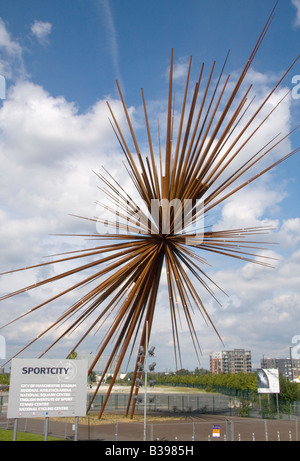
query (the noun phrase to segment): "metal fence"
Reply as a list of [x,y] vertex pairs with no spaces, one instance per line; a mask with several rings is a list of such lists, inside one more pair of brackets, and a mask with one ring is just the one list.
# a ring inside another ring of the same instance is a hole
[[[146,441],[193,441],[197,442],[206,441],[299,441],[299,425],[297,420],[269,420],[241,418],[229,418],[207,417],[206,421],[168,422],[156,423],[148,422],[146,426]],[[75,423],[66,418],[59,421],[50,419],[48,423],[47,436],[45,430],[45,421],[41,419],[18,419],[17,434],[17,441],[19,432],[25,432],[44,435],[45,438],[54,437],[67,440],[92,441],[143,441],[144,433],[144,423],[130,422],[117,422],[109,424],[93,424],[92,418],[86,418],[86,424],[79,424],[75,438]],[[0,418],[0,428],[14,430],[14,421]],[[216,437],[216,427],[218,428]]]
[[[299,441],[300,403],[296,403],[280,409],[280,413],[271,409],[264,408],[266,402],[254,403],[247,400],[219,394],[209,394],[155,394],[153,402],[148,405],[147,412],[148,419],[146,427],[147,441],[165,440],[182,441]],[[91,416],[85,418],[85,424],[78,424],[76,439],[81,440],[119,441],[143,441],[144,423],[138,423],[133,419],[126,422],[118,422],[118,417],[111,423],[100,424]],[[75,440],[75,418],[60,418],[56,420],[51,418],[47,423],[47,435],[66,439]],[[18,419],[18,432],[27,432],[39,434],[45,434],[45,419]],[[106,410],[110,414],[124,413],[127,406],[128,395],[115,393],[110,396]],[[6,418],[8,394],[0,393],[0,428],[13,429],[15,421]],[[150,416],[176,416],[177,420],[162,420],[162,422],[153,422]],[[94,401],[93,410],[98,411],[101,406],[104,397],[100,393]],[[143,414],[143,405],[139,404],[136,409],[137,414]],[[212,430],[218,426],[218,438]]]
[[[206,414],[232,416],[238,416],[267,419],[279,418],[284,419],[288,419],[291,417],[300,417],[300,402],[291,402],[277,401],[269,396],[254,397],[250,394],[243,397],[213,393],[199,393],[195,394],[191,393],[165,393],[161,394],[157,393],[147,395],[147,410],[154,412],[166,412],[174,414],[184,413],[189,414]],[[113,393],[109,397],[106,408],[110,411],[123,410],[127,409],[128,395],[124,394]],[[99,395],[96,396],[92,406],[92,411],[99,411],[103,403],[105,395]],[[140,393],[141,399],[141,403],[137,403],[136,408],[140,409],[144,408],[143,403],[143,393]]]
[[[203,393],[195,394],[158,394],[153,394],[147,394],[148,410],[154,412],[169,412],[174,414],[183,413],[200,413],[204,414],[208,413],[213,414],[217,414],[221,413],[230,415],[234,413],[234,410],[240,406],[240,402],[236,399],[225,395],[217,394],[207,394]],[[128,399],[128,395],[115,393],[110,395],[106,407],[109,410],[125,410],[127,407]],[[92,405],[92,411],[96,411],[100,409],[103,403],[105,395],[97,395]],[[143,393],[139,393],[142,398],[142,403],[137,403],[136,408],[139,409],[143,408]]]

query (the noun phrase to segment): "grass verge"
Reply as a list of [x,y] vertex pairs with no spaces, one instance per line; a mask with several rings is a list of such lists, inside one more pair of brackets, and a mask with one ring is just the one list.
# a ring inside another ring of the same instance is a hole
[[[44,441],[44,436],[42,435],[34,434],[23,432],[18,432],[17,435],[17,441]],[[1,429],[0,430],[0,441],[13,441],[13,430]],[[62,439],[48,436],[48,441],[60,441],[64,439]]]

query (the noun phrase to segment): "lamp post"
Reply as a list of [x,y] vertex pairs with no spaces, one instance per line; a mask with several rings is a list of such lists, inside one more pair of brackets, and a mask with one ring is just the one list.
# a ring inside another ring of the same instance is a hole
[[[144,361],[144,365],[139,362],[137,363],[139,371],[144,371],[145,382],[144,401],[144,425],[143,440],[146,441],[147,413],[147,394],[148,372],[149,367],[149,371],[153,371],[157,363],[153,362],[148,366],[148,357],[153,357],[154,353],[155,347],[148,348],[148,320],[146,323],[146,350],[144,350],[143,346],[140,346],[139,355],[140,357],[144,356],[145,357]],[[139,386],[143,385],[143,381],[137,378],[136,383]],[[150,385],[152,386],[153,384],[151,381]]]
[[294,381],[294,377],[293,364],[292,348],[293,347],[289,347],[290,356],[291,370],[291,374],[292,382]]
[[146,441],[146,424],[147,404],[147,383],[148,363],[148,320],[146,323],[146,342],[145,361],[145,383],[144,402],[144,425],[143,440]]

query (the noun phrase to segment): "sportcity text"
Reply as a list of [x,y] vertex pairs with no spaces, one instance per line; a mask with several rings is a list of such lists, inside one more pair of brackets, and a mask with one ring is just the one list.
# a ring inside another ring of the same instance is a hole
[[33,374],[38,375],[36,374],[45,375],[66,375],[68,372],[69,368],[61,367],[23,367],[22,370],[22,374],[29,374],[27,375]]

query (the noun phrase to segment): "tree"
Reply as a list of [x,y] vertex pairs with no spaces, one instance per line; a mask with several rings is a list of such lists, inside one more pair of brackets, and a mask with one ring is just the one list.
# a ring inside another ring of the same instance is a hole
[[96,374],[93,370],[89,375],[88,377],[88,381],[89,383],[93,383],[96,382]]
[[191,375],[189,374],[192,373],[188,370],[183,368],[181,369],[180,369],[176,371],[176,375],[181,376]]
[[76,351],[74,351],[66,358],[71,359],[76,359],[78,355]]
[[7,374],[0,374],[0,384],[8,385],[9,383],[9,375]]
[[296,401],[300,399],[300,385],[297,383],[291,382],[284,378],[282,374],[280,373],[279,379],[280,385],[280,399],[286,401],[292,402]]
[[209,371],[203,368],[200,368],[196,367],[194,371],[194,375],[196,376],[208,374],[209,372]]

